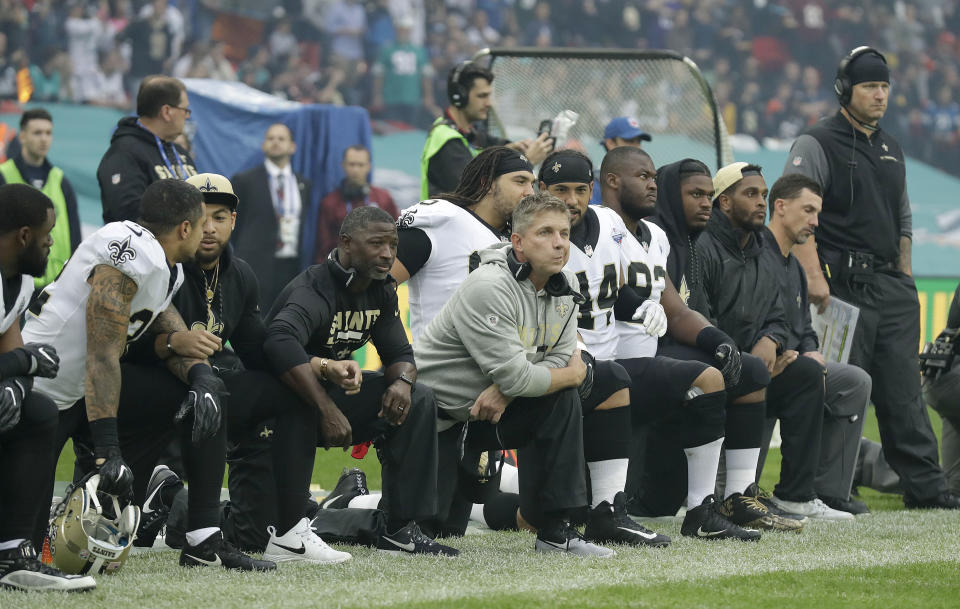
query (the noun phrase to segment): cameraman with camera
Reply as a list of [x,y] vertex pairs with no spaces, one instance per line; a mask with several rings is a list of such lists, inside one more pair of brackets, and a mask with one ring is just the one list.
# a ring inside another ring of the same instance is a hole
[[960,362],[958,358],[960,351],[960,285],[957,286],[949,312],[946,327],[933,343],[928,344],[921,356],[922,386],[924,397],[928,405],[938,412],[942,420],[941,465],[947,480],[948,490],[953,493],[960,493]]
[[490,135],[483,126],[492,105],[492,90],[493,74],[489,69],[469,61],[465,61],[454,66],[447,78],[447,93],[450,104],[441,116],[435,120],[427,136],[421,156],[421,201],[433,197],[440,193],[453,192],[457,186],[464,167],[482,150],[491,146],[505,145],[525,155],[534,166],[540,163],[553,148],[554,142],[547,133],[541,131],[537,138],[513,142]]

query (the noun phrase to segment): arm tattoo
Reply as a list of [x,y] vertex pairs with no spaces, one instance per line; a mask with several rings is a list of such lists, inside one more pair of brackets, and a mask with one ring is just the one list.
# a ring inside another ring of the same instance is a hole
[[120,359],[126,344],[131,302],[138,289],[136,283],[117,269],[106,265],[97,265],[89,281],[91,288],[86,307],[86,326],[87,348],[85,387],[87,415],[89,420],[116,417],[121,384]]
[[183,382],[189,385],[188,374],[189,370],[196,364],[209,364],[208,360],[192,358],[178,355],[174,355],[163,361],[170,372]]
[[147,331],[156,335],[188,330],[187,326],[180,313],[174,305],[170,304],[166,309],[159,314],[149,327]]

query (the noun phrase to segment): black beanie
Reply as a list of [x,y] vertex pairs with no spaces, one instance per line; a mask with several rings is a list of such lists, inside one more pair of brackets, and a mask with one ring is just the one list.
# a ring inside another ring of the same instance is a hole
[[865,82],[890,82],[890,73],[889,68],[882,56],[872,52],[865,52],[847,66],[846,72],[850,80],[850,86]]

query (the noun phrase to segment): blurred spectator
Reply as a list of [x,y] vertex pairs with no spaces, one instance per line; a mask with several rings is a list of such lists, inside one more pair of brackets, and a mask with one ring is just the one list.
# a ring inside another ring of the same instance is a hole
[[121,110],[126,110],[130,108],[130,101],[123,83],[123,76],[127,65],[119,50],[111,50],[101,53],[102,59],[96,74],[96,86],[88,95],[79,101],[85,101],[93,105],[115,108]]
[[323,261],[329,252],[337,246],[340,228],[345,217],[354,207],[365,205],[375,205],[387,212],[394,218],[399,217],[399,212],[391,196],[386,190],[369,184],[368,179],[371,168],[370,151],[363,146],[355,145],[345,149],[342,165],[345,176],[336,190],[327,194],[322,200],[319,216],[320,220],[317,230],[315,260],[318,264]]
[[[158,16],[154,15],[131,22],[124,30],[117,35],[117,41],[129,40],[131,47],[131,60],[127,86],[128,90],[135,93],[139,90],[139,83],[146,75],[168,73],[170,66],[170,61],[173,56],[173,33],[160,11]],[[156,0],[155,4],[164,5],[166,0]]]
[[396,43],[383,48],[373,68],[374,82],[374,91],[372,108],[375,112],[381,108],[386,119],[402,121],[421,128],[429,126],[432,117],[439,114],[440,110],[433,101],[433,81],[434,71],[427,57],[426,49],[415,45],[410,40],[412,20],[404,17],[396,22]]
[[168,0],[154,0],[144,5],[139,12],[138,17],[144,19],[156,18],[162,20],[167,26],[172,38],[170,42],[172,57],[178,57],[181,51],[182,45],[186,34],[183,14],[174,6],[169,4]]
[[471,45],[479,49],[496,46],[500,40],[500,33],[488,24],[488,13],[482,10],[478,10],[473,13],[471,20],[471,25],[466,29],[465,33]]
[[30,49],[33,54],[41,53],[50,48],[60,46],[62,25],[59,15],[53,9],[53,0],[37,0],[33,5],[29,18],[29,31]]
[[550,19],[551,11],[549,3],[545,2],[538,2],[534,8],[535,15],[534,19],[526,26],[524,37],[524,43],[529,46],[540,46],[544,44],[549,45],[554,41],[554,27]]
[[275,25],[269,37],[269,49],[270,53],[276,62],[283,63],[287,58],[295,53],[297,49],[297,38],[292,34],[291,22],[287,17],[278,21]]
[[103,23],[81,2],[77,2],[70,7],[69,15],[65,22],[65,29],[67,40],[67,46],[72,70],[70,88],[76,101],[81,101],[86,98],[86,94],[96,83],[96,71],[98,63],[97,50],[104,32]]
[[[66,54],[54,48],[47,48],[47,59],[40,65],[34,64],[30,66],[30,75],[33,86],[32,101],[51,102],[61,101],[61,88],[65,82],[64,73],[69,79],[70,71],[70,61]],[[83,101],[83,98],[77,96],[75,88],[73,99],[77,101]]]
[[[397,38],[390,9],[390,0],[377,0],[368,9],[366,16],[367,27],[364,35],[365,55],[370,61],[376,60],[384,48],[395,42]],[[408,29],[413,28],[412,17],[404,14],[404,19],[409,21]],[[410,34],[408,30],[408,41]]]
[[347,65],[352,65],[363,59],[363,36],[367,25],[365,12],[362,4],[357,0],[338,0],[332,4],[328,10],[325,28],[331,37],[330,48],[334,61],[338,60]]
[[270,59],[270,52],[267,47],[260,45],[256,45],[248,48],[248,59],[242,64],[238,70],[238,79],[245,84],[262,91],[268,91],[270,88],[271,74],[269,67]]
[[8,99],[10,100],[17,99],[17,84],[16,75],[17,69],[7,51],[7,36],[0,32],[0,100]]

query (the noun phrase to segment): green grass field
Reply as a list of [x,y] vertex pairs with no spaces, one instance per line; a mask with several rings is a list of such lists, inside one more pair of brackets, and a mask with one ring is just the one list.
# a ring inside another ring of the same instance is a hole
[[[247,574],[179,569],[176,551],[157,551],[135,555],[117,576],[99,578],[99,589],[82,597],[89,605],[111,609],[205,607],[255,609],[313,607],[454,607],[472,608],[513,607],[728,607],[822,609],[855,607],[912,608],[960,607],[960,580],[955,576],[960,565],[960,514],[936,511],[903,511],[900,497],[864,490],[862,496],[875,512],[852,523],[810,523],[801,534],[765,534],[760,543],[708,542],[680,537],[680,519],[658,519],[648,525],[673,537],[674,543],[666,549],[618,548],[618,556],[604,561],[535,554],[532,534],[479,531],[449,543],[463,551],[458,559],[385,556],[366,548],[345,548],[354,554],[354,560],[333,567],[285,566],[273,574]],[[77,596],[0,593],[0,609],[75,607]],[[329,489],[336,481],[341,467],[358,463],[340,451],[319,451],[314,483]],[[761,483],[771,489],[779,471],[779,450],[772,450]],[[372,455],[361,463],[375,489],[379,484],[379,469]],[[869,417],[866,435],[877,437],[875,419]]]

